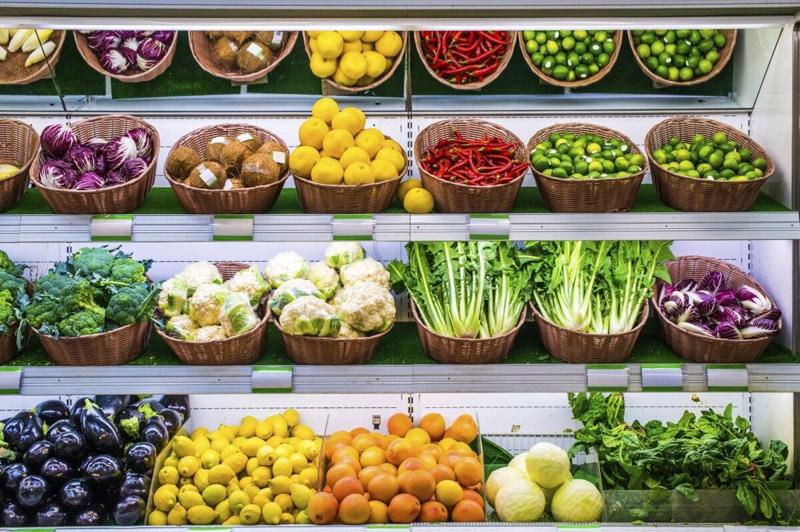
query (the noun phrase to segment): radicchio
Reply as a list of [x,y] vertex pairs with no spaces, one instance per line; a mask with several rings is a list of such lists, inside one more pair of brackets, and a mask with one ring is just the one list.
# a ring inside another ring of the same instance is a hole
[[137,143],[133,138],[127,135],[123,135],[108,142],[104,154],[108,168],[113,169],[118,169],[128,160],[138,156]]
[[137,63],[137,59],[136,50],[126,47],[121,47],[117,49],[125,58],[129,64],[129,68],[135,67]]
[[699,291],[695,293],[696,295],[696,300],[694,301],[694,305],[697,309],[700,316],[705,317],[709,316],[714,310],[716,306],[716,300],[713,294],[706,291]]
[[138,157],[127,160],[121,167],[120,172],[126,179],[132,179],[142,174],[147,170],[148,162],[139,157]]
[[754,314],[760,314],[772,309],[772,303],[767,297],[758,290],[750,286],[744,285],[737,289],[736,294],[737,298],[741,301],[742,306],[743,306]]
[[716,295],[717,304],[721,306],[729,306],[734,305],[738,306],[739,302],[736,296],[735,290],[729,289],[725,289],[717,292]]
[[59,158],[65,155],[72,147],[78,143],[78,138],[69,126],[61,124],[52,124],[44,128],[41,135],[41,144],[44,151],[50,156]]
[[171,44],[174,38],[175,32],[171,31],[165,31],[156,31],[152,33],[152,38],[163,43],[168,46]]
[[737,340],[742,339],[742,335],[736,325],[730,322],[720,322],[716,327],[714,331],[714,336],[719,338]]
[[714,336],[714,332],[706,325],[702,323],[698,322],[693,323],[685,321],[677,324],[678,327],[689,332],[703,336]]
[[724,278],[722,272],[716,271],[710,271],[702,279],[697,288],[700,290],[706,291],[713,295],[723,288]]
[[106,50],[100,57],[101,66],[107,71],[114,74],[122,74],[129,68],[131,64],[123,53],[117,49],[112,49],[110,50]]
[[96,170],[96,156],[95,152],[92,148],[82,145],[76,145],[71,148],[67,154],[66,158],[74,166],[78,173],[83,174],[81,173],[91,172]]
[[125,135],[129,137],[136,143],[137,153],[138,157],[144,158],[146,162],[152,161],[153,149],[152,139],[150,133],[147,129],[140,127],[129,130]]
[[778,331],[778,322],[773,320],[765,319],[753,319],[745,327],[740,330],[742,337],[746,339],[763,337],[771,335]]
[[71,188],[77,178],[77,174],[68,162],[60,160],[52,159],[44,162],[39,171],[37,178],[39,182],[48,187],[53,188]]
[[102,188],[104,184],[104,178],[95,172],[85,172],[87,173],[80,174],[72,187],[73,190],[93,190]]
[[164,57],[167,51],[167,45],[160,41],[152,38],[148,38],[140,42],[137,51],[137,56],[136,61],[139,68],[144,71],[151,69]]
[[119,34],[113,31],[94,31],[87,34],[87,43],[89,46],[95,53],[100,54],[108,50],[116,48],[120,45],[121,41]]
[[675,291],[688,292],[693,291],[697,286],[697,282],[690,278],[682,280],[675,285]]
[[95,137],[84,143],[84,146],[91,148],[95,151],[96,154],[102,154],[103,151],[107,143],[106,139]]
[[105,186],[108,187],[124,184],[127,180],[121,171],[117,170],[112,170],[107,173],[105,182]]

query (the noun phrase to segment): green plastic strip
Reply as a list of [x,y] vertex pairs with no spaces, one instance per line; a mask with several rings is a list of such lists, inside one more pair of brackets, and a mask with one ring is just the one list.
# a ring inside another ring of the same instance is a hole
[[[706,365],[706,374],[708,379],[709,370],[729,370],[738,372],[743,370],[747,372],[747,365],[742,363],[738,364],[710,364]],[[716,385],[710,382],[708,382],[708,391],[727,392],[740,392],[749,390],[749,386],[745,385],[740,386],[734,385]]]
[[[470,233],[470,240],[508,240],[510,228],[510,226],[507,226],[507,230],[500,233]],[[470,215],[470,220],[474,219],[479,220],[509,220],[509,215],[506,213],[476,213]]]
[[[253,241],[252,226],[252,222],[254,219],[254,215],[250,214],[216,214],[214,217],[213,229],[214,227],[213,241]],[[242,220],[251,221],[251,230],[250,234],[236,235],[220,235],[216,234],[216,226],[217,228],[216,220]]]
[[374,216],[371,214],[334,214],[332,218],[333,222],[333,235],[332,237],[334,241],[369,241],[373,240],[373,235],[374,225],[368,234],[337,234],[336,228],[337,222],[342,223],[355,220],[374,220]]
[[[22,367],[0,366],[0,383],[9,382],[15,382],[15,388],[7,387],[5,384],[0,390],[0,395],[14,395],[19,394],[22,372]],[[14,373],[17,375],[10,375]]]
[[42,527],[29,527],[25,528],[13,528],[14,532],[55,532],[56,528]]
[[96,242],[121,242],[125,241],[128,242],[132,240],[132,223],[134,215],[132,214],[105,214],[101,215],[92,215],[92,222],[98,221],[99,222],[121,220],[130,220],[130,232],[126,235],[94,235],[92,231],[91,241]]
[[[252,388],[252,393],[291,393],[292,389],[291,385],[283,387],[264,387],[255,385],[255,382],[258,381],[258,373],[266,373],[265,377],[273,376],[277,373],[288,373],[288,382],[291,383],[292,381],[293,366],[287,365],[256,365],[252,367],[253,379],[254,384]],[[284,380],[286,377],[284,374]]]

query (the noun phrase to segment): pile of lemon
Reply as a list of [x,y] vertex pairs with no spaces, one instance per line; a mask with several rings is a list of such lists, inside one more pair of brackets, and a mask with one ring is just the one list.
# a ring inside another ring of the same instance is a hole
[[400,54],[403,48],[403,39],[396,31],[307,31],[309,47],[311,51],[310,66],[312,73],[319,78],[330,78],[335,82],[347,87],[368,85],[391,69],[396,57]]
[[190,437],[178,436],[173,440],[171,451],[156,475],[157,488],[153,496],[154,509],[148,516],[148,525],[248,525],[307,524],[311,522],[306,509],[318,483],[319,467],[317,462],[324,441],[307,426],[300,424],[299,413],[292,408],[279,415],[273,415],[261,420],[251,416],[244,417],[238,426],[221,424],[214,432],[204,428],[195,428]]

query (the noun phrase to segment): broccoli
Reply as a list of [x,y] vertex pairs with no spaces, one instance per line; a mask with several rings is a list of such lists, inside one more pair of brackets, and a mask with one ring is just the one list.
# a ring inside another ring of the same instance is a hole
[[151,316],[154,309],[155,290],[150,289],[144,282],[127,286],[120,289],[110,298],[106,312],[106,318],[113,323],[120,325],[128,325],[141,322],[145,320]]
[[6,334],[10,331],[7,326],[17,321],[17,314],[14,308],[14,299],[12,295],[8,290],[0,290],[0,333]]
[[41,329],[44,324],[57,324],[61,317],[63,311],[61,303],[58,299],[48,296],[38,296],[33,299],[32,303],[25,308],[25,317],[28,323],[35,329]]
[[112,282],[127,285],[134,283],[144,283],[148,281],[145,275],[146,269],[145,264],[129,257],[115,258],[111,266],[110,278]]
[[19,265],[13,262],[8,256],[6,252],[0,250],[0,269],[14,275],[20,275],[25,268],[25,266]]
[[108,249],[104,247],[97,247],[95,248],[82,248],[79,250],[68,259],[68,263],[74,272],[85,277],[90,278],[98,277],[105,278],[109,277],[111,273],[114,257]]
[[25,279],[9,273],[4,270],[0,269],[0,290],[8,290],[14,300],[27,296],[26,288],[28,287]]
[[34,327],[38,329],[43,325],[58,325],[72,314],[87,311],[97,314],[105,312],[103,308],[97,305],[94,299],[95,289],[87,280],[57,273],[49,273],[37,282],[35,295],[32,302],[25,310],[26,319]]
[[101,307],[96,307],[93,309],[80,311],[70,315],[63,319],[58,323],[58,328],[61,335],[73,337],[95,334],[102,332],[105,320],[105,310]]

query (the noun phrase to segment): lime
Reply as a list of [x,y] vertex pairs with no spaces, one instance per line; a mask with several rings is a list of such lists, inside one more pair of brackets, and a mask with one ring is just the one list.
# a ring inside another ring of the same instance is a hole
[[559,52],[559,44],[552,40],[550,40],[546,42],[545,48],[548,54],[553,55],[554,55]]
[[712,141],[718,146],[724,144],[728,142],[728,138],[726,133],[721,131],[719,132],[715,132],[712,137]]
[[562,40],[561,45],[561,47],[566,50],[570,50],[574,49],[576,42],[574,38],[570,37],[566,37]]
[[526,30],[524,31],[523,32],[523,36],[524,40],[529,41],[534,39],[536,34],[536,32],[531,30]]
[[527,40],[526,43],[526,50],[528,54],[532,54],[536,53],[539,49],[539,47],[538,42],[537,44],[535,40]]
[[767,166],[766,162],[764,158],[758,157],[752,161],[752,166],[757,169],[762,171],[767,168],[765,167]]

